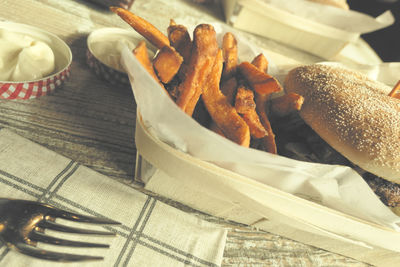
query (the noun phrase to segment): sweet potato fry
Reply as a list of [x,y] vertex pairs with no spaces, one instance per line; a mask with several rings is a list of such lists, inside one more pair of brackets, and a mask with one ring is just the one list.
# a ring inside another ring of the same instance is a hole
[[264,137],[267,133],[263,126],[255,109],[257,104],[254,101],[254,94],[252,90],[248,89],[243,86],[240,86],[237,91],[235,103],[235,108],[239,114],[241,114],[243,118],[249,127],[251,137],[258,139]]
[[222,52],[220,49],[215,59],[215,62],[205,84],[204,83],[202,98],[207,109],[213,120],[221,130],[224,136],[240,145],[248,147],[250,143],[250,133],[249,128],[245,121],[240,117],[235,108],[230,105],[225,97],[220,90],[219,87],[223,66],[223,59]]
[[234,105],[235,95],[236,95],[238,83],[236,77],[232,77],[227,80],[221,82],[221,87],[220,89],[222,93],[226,96],[228,103],[231,103],[229,104]]
[[165,89],[163,84],[161,83],[156,74],[154,70],[151,62],[149,58],[148,53],[147,47],[145,41],[140,41],[133,51],[133,53],[138,60],[142,65],[155,80],[159,83],[161,87]]
[[179,107],[186,113],[191,116],[198,100],[202,92],[202,88],[213,66],[215,58],[219,48],[216,38],[216,33],[212,25],[206,24],[200,24],[195,28],[194,33],[192,54],[190,59],[185,77],[178,89],[180,94],[176,102]]
[[[262,94],[255,92],[256,111],[263,126],[267,133],[266,135],[259,140],[263,149],[268,152],[275,154],[277,154],[277,147],[275,141],[275,136],[272,130],[270,122],[268,116],[266,112],[267,108],[267,102],[269,98],[269,94]],[[260,59],[252,61],[256,64],[252,66],[257,68],[260,72],[264,73],[266,71],[265,64]]]
[[191,55],[192,49],[193,44],[192,43],[191,38],[186,27],[185,26],[176,24],[174,20],[170,19],[170,24],[167,30],[170,43],[183,58],[183,62],[180,69],[179,68],[178,76],[182,81],[186,74]]
[[276,79],[268,74],[260,70],[255,66],[248,62],[242,62],[239,66],[239,70],[254,91],[260,94],[268,94],[276,92],[282,91],[282,87]]
[[391,97],[399,98],[400,100],[400,79],[389,94],[390,98]]
[[263,72],[267,72],[268,71],[268,67],[269,63],[267,59],[266,58],[263,53],[260,53],[259,55],[255,57],[251,63],[252,65],[256,66],[259,70]]
[[225,62],[222,77],[223,75],[223,79],[227,79],[231,77],[236,73],[236,69],[238,60],[237,47],[237,42],[234,36],[231,32],[228,32],[224,34],[222,43],[222,47],[224,62]]
[[168,37],[165,35],[149,22],[142,18],[125,9],[119,7],[115,7],[111,6],[110,10],[118,15],[134,29],[140,34],[148,40],[148,41],[159,49],[165,46],[169,46],[170,45]]
[[295,93],[290,93],[270,100],[271,102],[271,112],[276,115],[282,117],[294,111],[299,111],[304,101],[304,99],[302,96]]
[[169,83],[174,77],[178,72],[180,68],[183,61],[182,57],[173,47],[167,46],[163,46],[159,51],[153,61],[153,66],[155,70],[157,75],[163,83]]
[[251,110],[242,115],[242,117],[245,121],[249,127],[251,137],[258,139],[265,137],[268,133],[262,124],[256,110]]
[[252,90],[248,89],[243,86],[240,86],[237,91],[236,97],[235,100],[235,108],[239,114],[244,114],[252,110],[255,110],[256,105],[254,101],[254,94]]
[[183,57],[185,63],[189,61],[191,54],[192,46],[192,42],[190,36],[186,27],[182,25],[176,24],[174,20],[171,19],[170,24],[167,30],[168,34],[168,38],[170,42],[170,45],[175,48],[178,53]]
[[264,150],[271,153],[276,154],[277,154],[277,149],[275,141],[275,136],[272,130],[270,122],[266,112],[266,105],[269,95],[261,95],[257,93],[256,94],[255,100],[256,102],[256,110],[262,124],[264,128],[267,132],[267,135],[262,138],[261,141]]

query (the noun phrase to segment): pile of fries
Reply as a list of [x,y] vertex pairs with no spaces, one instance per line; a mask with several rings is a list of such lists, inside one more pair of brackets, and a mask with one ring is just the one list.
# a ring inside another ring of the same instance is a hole
[[237,42],[235,36],[229,32],[224,34],[221,48],[217,42],[216,33],[212,25],[206,24],[198,24],[194,30],[192,40],[185,26],[177,24],[172,19],[167,29],[167,36],[147,21],[125,9],[117,7],[110,7],[111,11],[117,14],[148,41],[158,49],[154,58],[150,59],[145,41],[141,41],[133,51],[137,59],[178,106],[184,112],[195,119],[202,125],[240,145],[247,147],[251,146],[268,152],[276,154],[277,150],[274,134],[272,130],[268,115],[272,113],[277,116],[284,116],[293,111],[300,110],[303,100],[301,96],[294,94],[289,94],[273,98],[269,97],[274,93],[282,91],[282,87],[276,79],[268,74],[268,61],[264,55],[260,54],[250,62],[243,62],[239,63]]

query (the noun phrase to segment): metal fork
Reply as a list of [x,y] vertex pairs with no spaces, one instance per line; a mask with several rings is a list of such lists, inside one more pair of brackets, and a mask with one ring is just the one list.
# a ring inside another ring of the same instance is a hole
[[21,253],[38,258],[54,261],[63,262],[83,261],[92,260],[100,260],[104,257],[97,256],[81,255],[48,251],[36,247],[38,242],[64,246],[94,248],[108,248],[110,245],[67,240],[49,236],[44,233],[45,229],[49,229],[62,232],[95,235],[116,235],[111,232],[84,229],[67,226],[55,222],[56,218],[60,218],[72,221],[96,224],[121,224],[117,222],[106,218],[100,218],[82,215],[62,210],[43,203],[31,201],[4,198],[0,198],[0,240],[10,248],[15,249]]

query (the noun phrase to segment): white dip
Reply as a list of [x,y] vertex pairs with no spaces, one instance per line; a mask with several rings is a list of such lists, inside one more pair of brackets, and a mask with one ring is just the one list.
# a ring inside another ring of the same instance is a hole
[[4,29],[0,29],[0,81],[26,81],[39,79],[45,77],[50,74],[55,70],[55,60],[53,51],[46,43],[36,40],[29,36],[24,34],[11,32]]
[[94,55],[98,59],[105,64],[113,68],[122,72],[126,72],[125,71],[120,62],[121,52],[124,46],[127,46],[131,51],[136,47],[135,41],[126,38],[122,36],[114,36],[113,38],[111,37],[103,39],[99,38],[91,44],[91,48]]

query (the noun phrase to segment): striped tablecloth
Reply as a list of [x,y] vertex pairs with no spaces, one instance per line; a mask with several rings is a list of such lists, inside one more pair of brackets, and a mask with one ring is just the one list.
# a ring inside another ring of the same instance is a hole
[[[0,134],[0,197],[6,197],[41,201],[65,209],[79,213],[110,218],[122,223],[117,226],[101,226],[112,232],[116,233],[116,237],[81,237],[48,232],[56,236],[84,241],[109,243],[111,248],[80,249],[39,244],[42,248],[57,251],[104,256],[104,260],[86,263],[68,264],[50,262],[36,259],[22,255],[6,247],[4,243],[0,243],[0,266],[120,266],[220,266],[222,259],[226,237],[226,230],[221,227],[197,218],[174,208],[138,191],[127,185],[111,179],[26,139],[6,129],[1,129]],[[60,223],[77,225],[75,223],[61,221]]]

